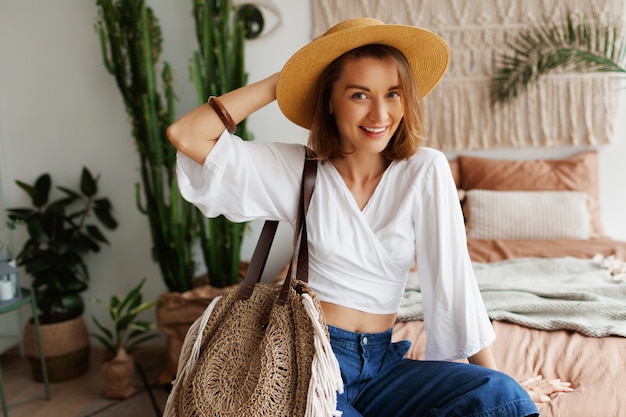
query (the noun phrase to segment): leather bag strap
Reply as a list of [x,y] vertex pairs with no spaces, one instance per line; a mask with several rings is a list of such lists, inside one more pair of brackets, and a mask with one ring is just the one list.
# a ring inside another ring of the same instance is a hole
[[[298,214],[294,234],[294,252],[285,281],[277,301],[280,305],[285,304],[291,283],[294,260],[297,255],[296,278],[308,283],[308,243],[305,219],[313,192],[317,171],[317,160],[311,158],[307,148],[302,177]],[[239,291],[239,300],[246,300],[252,295],[255,285],[260,282],[269,254],[279,222],[275,220],[266,220],[249,265],[243,282]],[[299,246],[297,244],[299,236]]]

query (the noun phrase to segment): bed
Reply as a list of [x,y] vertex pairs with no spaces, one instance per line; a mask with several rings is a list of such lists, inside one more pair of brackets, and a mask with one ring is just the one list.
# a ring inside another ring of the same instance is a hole
[[[598,200],[598,159],[596,151],[586,151],[561,160],[516,161],[460,156],[451,162],[451,168],[457,185],[466,222],[470,257],[474,263],[478,282],[497,336],[493,349],[498,368],[520,381],[535,375],[571,381],[573,393],[555,395],[551,402],[539,405],[542,417],[626,417],[626,296],[626,243],[608,237],[601,224]],[[394,340],[410,340],[413,346],[406,356],[424,360],[426,336],[421,318],[419,271],[411,275],[394,332]]]

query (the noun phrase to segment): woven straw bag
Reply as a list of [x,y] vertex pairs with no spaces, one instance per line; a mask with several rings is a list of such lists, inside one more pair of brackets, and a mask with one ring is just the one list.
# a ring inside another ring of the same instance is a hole
[[[343,386],[338,363],[330,346],[328,333],[319,302],[306,282],[308,277],[308,252],[305,216],[314,186],[317,162],[307,158],[304,168],[298,224],[294,246],[293,266],[297,257],[295,276],[289,271],[283,284],[268,284],[259,282],[277,226],[276,221],[266,221],[245,278],[239,290],[215,299],[189,329],[182,349],[176,378],[165,408],[164,417],[292,417],[297,416],[314,417],[341,416],[336,409],[336,391],[342,392]],[[296,244],[299,235],[300,245]]]

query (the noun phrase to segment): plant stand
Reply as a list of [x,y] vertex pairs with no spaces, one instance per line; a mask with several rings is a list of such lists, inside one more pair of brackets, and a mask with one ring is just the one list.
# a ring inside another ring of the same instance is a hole
[[[12,302],[6,303],[0,307],[0,315],[6,313],[16,310],[28,304],[30,304],[34,319],[34,323],[32,324],[34,335],[34,348],[36,352],[40,353],[43,351],[41,343],[39,328],[39,323],[36,319],[37,307],[34,295],[30,289],[22,288],[21,291],[21,297]],[[50,401],[50,391],[48,375],[46,371],[46,365],[44,361],[40,359],[39,366],[41,377],[40,382],[44,383],[45,394],[43,398]],[[2,370],[0,366],[0,399],[2,402],[3,417],[8,417],[8,406],[4,390],[4,383],[2,379]]]

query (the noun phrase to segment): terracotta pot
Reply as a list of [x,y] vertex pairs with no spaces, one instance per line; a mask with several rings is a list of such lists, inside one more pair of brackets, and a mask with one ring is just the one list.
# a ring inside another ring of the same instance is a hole
[[[60,382],[77,377],[87,372],[89,365],[90,342],[87,328],[82,315],[77,318],[57,323],[47,324],[40,324],[40,330],[49,382]],[[37,343],[36,330],[32,320],[26,324],[24,334],[24,347],[26,355],[30,363],[34,380],[42,383],[43,379]]]
[[102,363],[101,368],[104,381],[104,397],[111,399],[125,399],[130,397],[136,392],[135,381],[135,365],[134,360],[124,349],[120,349],[115,357]]

